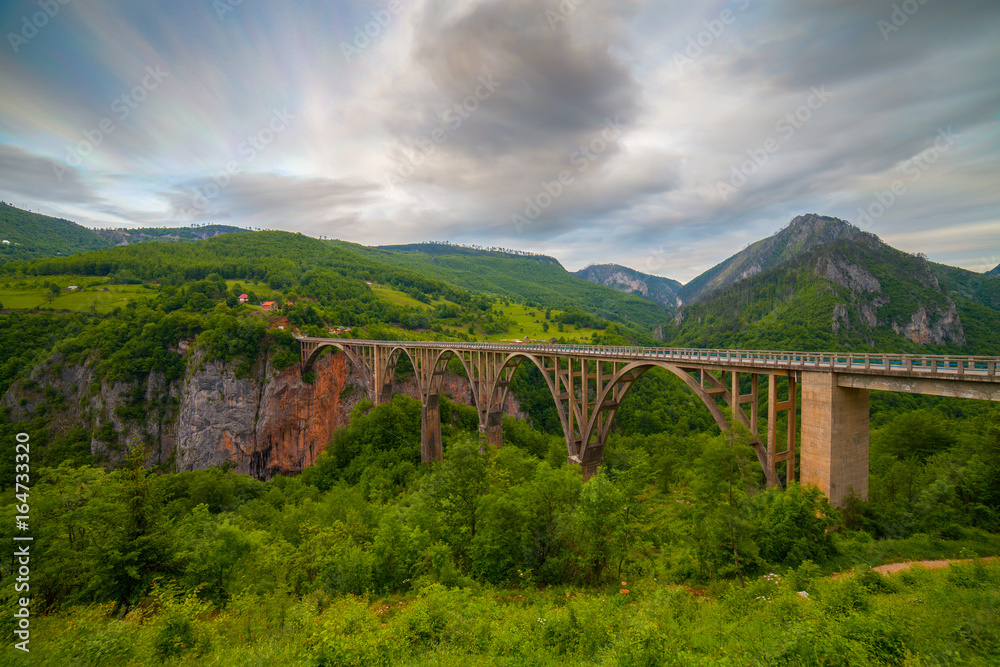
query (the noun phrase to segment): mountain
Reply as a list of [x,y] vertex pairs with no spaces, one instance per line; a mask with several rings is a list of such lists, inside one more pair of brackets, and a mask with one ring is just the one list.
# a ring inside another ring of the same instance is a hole
[[778,266],[829,242],[840,239],[852,240],[871,235],[840,219],[812,214],[796,216],[784,229],[774,235],[756,242],[686,284],[679,293],[684,302],[694,301],[705,295]]
[[524,303],[537,303],[542,306],[562,309],[575,308],[630,326],[639,331],[650,333],[662,322],[667,314],[662,308],[644,299],[581,279],[569,272],[553,257],[494,248],[470,247],[441,243],[383,246],[374,248],[338,241],[331,242],[358,255],[434,278],[473,292],[479,292]]
[[679,292],[683,286],[675,280],[643,273],[617,264],[602,264],[589,266],[573,273],[577,277],[595,283],[600,284],[625,293],[630,293],[662,306],[671,311],[680,305]]
[[923,351],[932,353],[999,354],[1000,342],[994,332],[1000,329],[1000,279],[930,262],[922,255],[912,255],[888,246],[877,237],[838,219],[810,215],[796,217],[788,227],[740,252],[684,286],[680,294],[691,300],[663,330],[665,340],[675,345],[761,349],[877,349],[881,351]]
[[1000,265],[996,266],[998,267],[995,267],[986,273],[986,275],[999,276],[1000,276]]
[[0,202],[0,262],[66,255],[109,247],[112,243],[98,236],[94,231],[65,219],[55,218],[23,210]]
[[28,260],[37,258],[66,256],[84,252],[151,241],[190,241],[201,240],[229,233],[247,231],[236,227],[225,225],[210,225],[201,227],[181,228],[90,229],[68,220],[42,215],[0,203],[0,263],[15,260]]

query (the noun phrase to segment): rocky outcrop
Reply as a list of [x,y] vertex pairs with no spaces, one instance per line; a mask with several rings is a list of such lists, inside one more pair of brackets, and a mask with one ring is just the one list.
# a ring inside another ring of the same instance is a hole
[[634,294],[670,310],[680,305],[680,300],[677,294],[682,285],[678,282],[670,279],[643,273],[630,268],[614,264],[589,265],[588,267],[572,273],[577,277],[595,283],[606,286],[621,292]]
[[[79,426],[93,433],[90,452],[111,464],[119,463],[128,451],[138,447],[149,453],[148,465],[164,465],[180,471],[227,465],[239,472],[263,479],[297,472],[314,463],[338,427],[347,425],[352,411],[365,396],[359,375],[343,354],[324,355],[314,364],[315,381],[304,382],[297,364],[278,371],[265,358],[246,374],[237,373],[238,364],[205,361],[197,351],[188,358],[188,373],[183,379],[167,382],[161,374],[153,373],[145,382],[96,383],[93,361],[68,365],[55,356],[36,367],[28,380],[14,384],[4,395],[0,404],[10,409],[12,420],[29,419],[43,410],[50,415],[49,428],[57,434]],[[443,377],[442,393],[458,403],[474,404],[468,379],[449,373]],[[395,393],[419,396],[415,378],[394,385]],[[525,419],[514,395],[508,395],[504,413]]]
[[882,290],[880,282],[872,274],[858,266],[839,257],[821,256],[817,264],[816,273],[828,281],[845,287],[853,292],[871,292],[878,293]]
[[948,298],[948,310],[939,311],[936,321],[930,316],[926,308],[922,304],[912,316],[910,321],[903,325],[893,322],[893,329],[898,333],[919,344],[943,344],[949,342],[959,345],[964,345],[966,341],[963,328],[960,321],[955,303]]

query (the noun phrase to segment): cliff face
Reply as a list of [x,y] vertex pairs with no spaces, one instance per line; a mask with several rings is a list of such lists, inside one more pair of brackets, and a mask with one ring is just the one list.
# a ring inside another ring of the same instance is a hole
[[[123,382],[96,384],[92,361],[79,364],[65,364],[55,357],[35,367],[28,381],[15,383],[2,398],[1,405],[10,408],[12,420],[28,419],[42,411],[50,415],[49,428],[58,433],[79,426],[94,432],[90,452],[115,464],[133,447],[142,447],[149,455],[149,465],[164,464],[181,471],[230,464],[236,471],[265,480],[277,474],[295,473],[314,463],[338,427],[347,425],[352,410],[365,396],[359,376],[342,353],[322,356],[314,365],[315,382],[303,382],[297,365],[278,371],[262,359],[248,376],[237,377],[235,364],[203,361],[195,351],[185,378],[167,383],[161,374],[152,374],[144,385]],[[457,402],[473,404],[469,380],[448,373],[443,379],[442,392]],[[395,385],[395,392],[418,397],[416,382],[413,378]],[[508,396],[506,413],[524,418],[513,396]]]
[[680,283],[670,279],[643,273],[630,268],[614,264],[591,265],[572,274],[587,281],[607,286],[622,292],[635,294],[647,300],[671,310],[679,306],[681,302],[678,296],[678,292],[682,287]]
[[186,378],[179,392],[179,405],[176,429],[176,466],[178,470],[193,470],[230,462],[238,472],[266,479],[276,474],[297,472],[315,461],[338,426],[346,425],[351,409],[357,401],[342,401],[341,394],[348,385],[356,383],[343,355],[328,355],[321,358],[313,368],[317,379],[311,384],[302,382],[298,367],[293,366],[276,373],[267,363],[260,363],[251,377],[237,378],[232,367],[216,362],[207,363]]

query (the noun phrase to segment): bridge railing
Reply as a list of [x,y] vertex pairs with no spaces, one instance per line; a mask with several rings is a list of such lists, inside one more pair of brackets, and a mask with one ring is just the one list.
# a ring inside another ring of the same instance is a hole
[[843,372],[891,373],[918,376],[932,376],[954,378],[962,376],[996,378],[1000,357],[982,356],[927,355],[873,353],[829,352],[753,351],[740,350],[586,345],[569,345],[542,343],[487,343],[384,341],[298,337],[301,343],[324,343],[337,342],[355,345],[392,345],[441,349],[474,350],[568,354],[597,358],[648,359],[706,364],[718,364],[766,368],[833,370]]

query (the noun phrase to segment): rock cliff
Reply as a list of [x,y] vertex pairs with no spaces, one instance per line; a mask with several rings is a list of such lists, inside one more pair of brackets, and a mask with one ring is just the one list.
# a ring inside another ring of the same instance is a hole
[[[195,351],[189,359],[187,376],[169,383],[160,374],[152,373],[144,383],[97,383],[92,359],[80,364],[68,364],[56,356],[34,368],[28,380],[13,384],[0,401],[16,421],[47,413],[51,432],[60,433],[79,426],[92,432],[91,452],[102,459],[117,464],[131,448],[142,447],[149,455],[149,465],[164,465],[179,471],[229,465],[239,472],[265,480],[277,474],[293,474],[314,463],[338,427],[347,425],[352,410],[365,396],[359,376],[343,354],[324,355],[314,364],[315,381],[304,383],[297,365],[278,371],[264,358],[247,375],[237,375],[237,365],[206,361]],[[468,380],[450,373],[444,377],[442,392],[457,402],[471,404],[473,400]],[[416,381],[412,379],[396,384],[395,392],[417,397]],[[506,413],[524,418],[515,398],[508,396]]]

